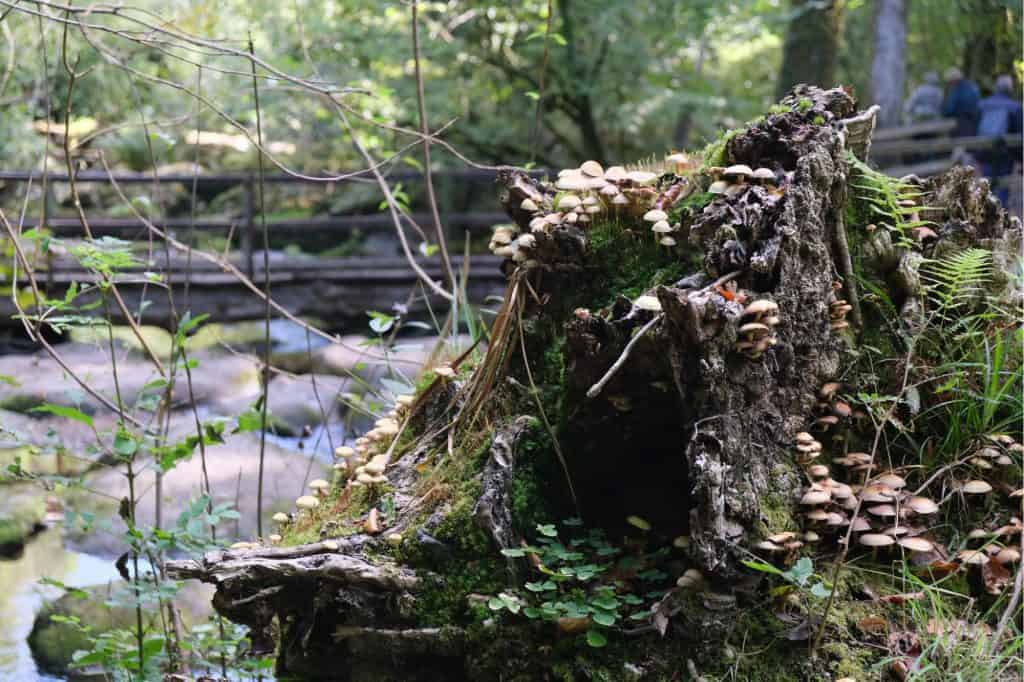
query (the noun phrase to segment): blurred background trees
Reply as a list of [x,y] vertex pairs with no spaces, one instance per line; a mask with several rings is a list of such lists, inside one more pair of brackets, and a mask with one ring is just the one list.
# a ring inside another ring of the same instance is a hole
[[[756,115],[796,81],[848,84],[865,104],[873,100],[886,104],[885,124],[898,123],[899,104],[926,72],[958,66],[987,92],[998,73],[1013,73],[1019,85],[1021,29],[1019,3],[1009,0],[754,0],[740,3],[717,2],[541,0],[505,3],[476,0],[424,3],[424,67],[431,124],[436,127],[454,120],[443,136],[478,162],[559,165],[578,159],[629,160],[666,152],[667,147],[700,147],[724,128]],[[257,55],[287,72],[363,89],[346,100],[365,120],[417,127],[408,6],[400,2],[318,0],[194,2],[141,0],[135,4],[149,8],[184,31],[217,37],[243,50],[251,30]],[[158,78],[201,89],[204,96],[244,125],[254,124],[254,111],[244,78],[230,72],[248,69],[242,59],[208,58],[200,75],[191,55],[136,45],[97,31],[69,37],[72,55],[81,55],[79,69],[93,67],[75,89],[71,110],[73,118],[93,118],[101,134],[91,142],[122,168],[146,168],[149,142],[161,163],[190,160],[193,150],[184,141],[195,125],[195,102],[182,92],[152,80]],[[33,121],[63,119],[66,78],[59,60],[60,26],[14,11],[4,19],[0,55],[0,164],[12,170],[39,166],[39,138],[26,133]],[[263,86],[264,130],[283,162],[295,168],[320,171],[359,165],[353,150],[323,101],[275,80]],[[253,156],[229,140],[204,148],[203,165],[217,171],[251,166]],[[360,130],[378,158],[396,151],[410,140],[364,123]],[[201,113],[203,130],[238,134],[207,109]],[[117,59],[153,79],[132,78],[111,60]],[[150,125],[150,141],[140,133],[143,119]],[[458,163],[448,155],[438,154],[441,165]],[[540,100],[539,132],[531,134]]]

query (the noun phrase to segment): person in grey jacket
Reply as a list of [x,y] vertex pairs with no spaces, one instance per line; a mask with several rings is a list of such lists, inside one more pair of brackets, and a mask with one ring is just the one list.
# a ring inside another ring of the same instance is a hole
[[938,73],[931,71],[924,74],[924,82],[916,87],[905,102],[904,107],[904,118],[906,123],[913,123],[941,118],[942,112],[943,92],[940,86]]

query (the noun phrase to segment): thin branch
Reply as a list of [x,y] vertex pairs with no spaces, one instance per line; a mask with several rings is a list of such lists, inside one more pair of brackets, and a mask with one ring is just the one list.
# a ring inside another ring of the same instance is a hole
[[625,364],[628,359],[631,352],[640,339],[653,327],[664,318],[664,313],[659,313],[641,327],[633,336],[627,344],[618,358],[601,379],[597,382],[587,391],[586,396],[589,399],[593,399],[599,395],[603,389],[611,380],[615,375]]

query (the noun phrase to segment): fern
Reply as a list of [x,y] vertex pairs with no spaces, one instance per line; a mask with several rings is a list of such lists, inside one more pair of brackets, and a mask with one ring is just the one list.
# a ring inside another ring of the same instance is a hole
[[941,259],[930,259],[925,261],[920,270],[921,276],[928,290],[938,301],[940,309],[949,308],[966,299],[973,299],[984,290],[985,285],[992,279],[992,260],[990,251],[978,248],[970,248]]
[[913,219],[913,215],[919,215],[922,210],[928,210],[927,206],[905,206],[901,202],[912,201],[916,203],[923,194],[914,186],[886,175],[872,168],[848,151],[845,158],[853,170],[855,177],[850,184],[856,201],[867,207],[868,213],[889,230],[896,233],[898,243],[905,246],[913,245],[906,233],[911,229],[933,224],[933,221]]

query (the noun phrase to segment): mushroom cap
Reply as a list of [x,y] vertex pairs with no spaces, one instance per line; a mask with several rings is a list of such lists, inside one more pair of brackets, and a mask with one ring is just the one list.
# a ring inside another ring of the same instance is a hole
[[897,513],[895,506],[888,504],[881,504],[872,506],[867,509],[868,513],[880,517],[895,517]]
[[799,443],[807,443],[816,442],[816,439],[810,433],[806,432],[798,432],[795,437],[796,441]]
[[645,221],[655,223],[661,221],[667,221],[668,217],[667,213],[665,211],[658,209],[651,209],[644,214],[643,218]]
[[852,410],[848,404],[842,401],[836,401],[831,407],[832,412],[837,416],[843,418],[847,418],[851,416]]
[[559,199],[556,208],[560,210],[567,210],[575,208],[581,205],[582,201],[576,194],[566,194]]
[[401,544],[403,540],[403,536],[399,533],[391,533],[386,538],[388,543],[393,546],[397,546]]
[[645,185],[651,183],[656,180],[658,176],[656,173],[645,171],[628,171],[626,178],[639,185]]
[[896,496],[896,492],[887,486],[875,483],[867,486],[861,491],[860,496],[862,501],[870,503],[886,503],[891,502]]
[[767,326],[758,322],[749,322],[739,327],[738,332],[744,335],[750,336],[755,339],[757,339],[768,335],[771,331],[770,327]]
[[750,315],[759,315],[777,312],[779,308],[778,304],[769,299],[758,299],[747,305],[743,312],[743,316]]
[[310,489],[318,491],[328,489],[330,485],[326,480],[322,479],[315,479],[308,484],[308,486]]
[[910,537],[906,538],[901,538],[898,542],[899,545],[913,553],[929,552],[934,549],[934,544],[924,538],[918,537]]
[[837,382],[828,382],[823,384],[819,390],[819,395],[824,399],[829,399],[841,388],[841,384]]
[[440,365],[434,368],[434,373],[438,376],[445,378],[451,378],[455,376],[455,370],[449,366],[445,365]]
[[305,495],[298,498],[295,503],[298,508],[303,509],[313,509],[319,506],[319,500],[315,497],[309,495]]
[[831,415],[827,415],[820,417],[816,420],[816,424],[821,426],[836,425],[839,421],[837,416]]
[[669,233],[673,231],[673,229],[669,223],[665,220],[661,220],[654,223],[652,227],[652,231],[656,233]]
[[753,172],[749,165],[742,164],[735,164],[724,169],[723,175],[727,176],[746,177],[752,175]]
[[994,557],[996,563],[1002,565],[1020,562],[1021,555],[1020,551],[1013,547],[1004,547]]
[[1019,498],[1024,497],[1024,488],[1019,488],[1009,493],[1009,497],[1014,498]]
[[839,500],[844,500],[853,497],[853,492],[851,487],[846,484],[837,482],[830,486],[831,493],[834,499]]
[[516,241],[519,247],[529,249],[533,249],[536,245],[536,238],[532,233],[528,233],[519,236]]
[[992,491],[992,486],[984,480],[972,480],[965,483],[962,488],[962,492],[966,494],[986,494]]
[[770,542],[777,544],[783,544],[795,538],[797,534],[791,531],[786,531],[780,533],[774,534],[767,537]]
[[674,164],[685,163],[689,160],[686,155],[680,152],[676,152],[665,157],[665,162]]
[[609,166],[604,173],[604,178],[609,181],[619,181],[627,178],[628,174],[623,166]]
[[802,453],[816,453],[821,451],[822,447],[821,443],[817,441],[812,441],[814,442],[803,444],[799,443],[795,446],[797,450]]
[[989,558],[985,551],[967,549],[959,551],[956,557],[961,563],[969,565],[984,565],[989,563]]
[[336,457],[353,457],[356,453],[353,447],[346,446],[340,446],[335,449],[335,453],[334,453]]
[[806,542],[811,543],[816,542],[820,540],[820,536],[818,533],[809,530],[804,533],[802,537]]
[[589,160],[580,165],[580,172],[586,176],[594,178],[603,177],[605,172],[601,164],[593,160]]
[[828,513],[823,509],[818,508],[810,511],[805,514],[805,518],[814,521],[824,521],[828,519]]
[[853,531],[858,533],[865,532],[872,530],[872,527],[869,521],[863,517],[859,516],[852,522]]
[[531,199],[527,197],[521,202],[520,207],[521,210],[533,212],[539,210],[539,206]]
[[634,301],[634,305],[638,308],[644,310],[656,312],[661,312],[662,307],[658,298],[650,295],[644,295],[639,297]]
[[271,534],[267,537],[270,542],[275,544],[281,542],[282,538],[282,536],[278,534]]
[[761,167],[754,170],[751,175],[754,179],[774,181],[776,177],[774,171],[765,167]]
[[844,320],[839,320],[841,321],[836,321],[830,324],[830,329],[833,330],[838,331],[849,327],[849,323]]
[[673,237],[666,235],[659,240],[660,244],[664,246],[674,246],[678,243]]
[[756,549],[772,553],[776,553],[785,551],[784,547],[778,545],[768,540],[762,540],[755,545]]
[[828,503],[831,499],[831,495],[829,491],[825,490],[816,490],[812,489],[805,492],[800,501],[800,505],[816,505]]
[[824,478],[828,476],[830,472],[828,466],[821,464],[816,464],[809,467],[807,471],[814,478]]
[[725,194],[729,186],[727,182],[723,180],[716,180],[710,184],[708,188],[708,192],[714,194]]
[[968,533],[967,537],[974,540],[987,538],[990,533],[982,528],[977,528],[972,530]]
[[905,501],[903,505],[920,515],[928,515],[936,513],[939,509],[939,505],[927,497],[917,496],[913,496]]
[[859,537],[858,542],[862,545],[875,548],[890,546],[896,543],[894,538],[888,535],[877,533],[865,533]]
[[891,472],[876,477],[873,482],[877,484],[883,485],[893,490],[899,490],[906,486],[906,481],[901,477]]
[[326,540],[321,543],[323,548],[329,551],[337,551],[339,547],[338,543],[333,540]]
[[628,198],[623,194],[619,193],[612,198],[612,205],[626,205],[630,203]]
[[272,520],[277,523],[281,524],[288,523],[290,519],[288,515],[282,512],[277,512],[272,516]]

